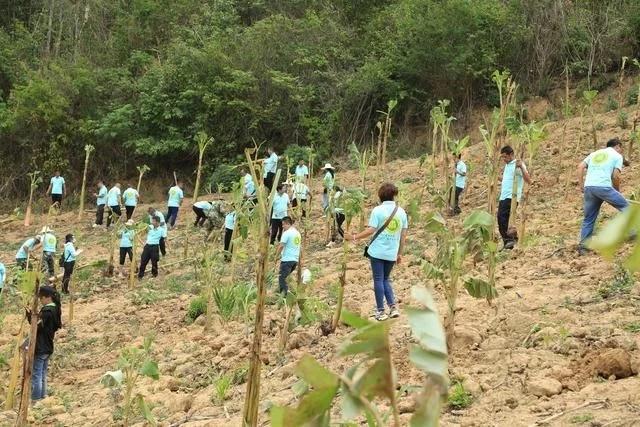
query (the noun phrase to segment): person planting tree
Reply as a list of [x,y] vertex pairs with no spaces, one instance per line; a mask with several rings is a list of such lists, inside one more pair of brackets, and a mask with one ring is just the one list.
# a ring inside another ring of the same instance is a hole
[[57,240],[55,236],[50,228],[45,226],[42,230],[43,251],[42,264],[42,271],[46,274],[47,280],[53,277],[55,273],[54,266],[54,258],[56,253],[57,245]]
[[65,180],[60,174],[60,170],[56,170],[53,177],[51,178],[49,187],[48,188],[46,194],[51,195],[52,205],[57,203],[60,208],[61,206],[62,200],[66,192]]
[[296,167],[295,171],[296,183],[307,183],[309,175],[309,170],[306,164],[304,159],[300,159],[297,166]]
[[[408,218],[403,208],[399,207],[394,200],[398,193],[398,189],[394,184],[385,183],[378,189],[378,194],[381,204],[373,209],[369,219],[368,228],[357,234],[345,235],[346,240],[356,241],[373,235],[364,253],[370,260],[374,286],[374,293],[376,302],[375,319],[379,321],[385,320],[389,317],[394,318],[399,317],[400,313],[396,305],[390,277],[393,267],[401,262],[404,249],[408,225]],[[389,307],[389,316],[385,312],[384,305],[385,299]]]
[[[516,205],[521,200],[524,183],[531,184],[531,178],[523,161],[515,159],[515,153],[511,146],[508,145],[501,148],[500,155],[501,160],[505,163],[501,185],[500,195],[497,214],[497,219],[499,232],[503,240],[503,248],[508,250],[513,249],[517,240],[517,234],[515,230],[515,224],[509,224],[512,206],[512,199],[514,192],[514,188],[516,188]],[[514,177],[516,181],[514,186]]]
[[620,180],[623,163],[623,145],[617,137],[607,141],[606,148],[590,153],[578,166],[578,185],[584,194],[584,218],[582,223],[579,247],[579,255],[587,254],[586,241],[591,237],[602,203],[605,202],[620,211],[626,208],[629,204],[625,198],[620,192]]
[[83,250],[78,250],[75,246],[75,239],[73,234],[67,234],[65,237],[65,242],[64,249],[62,257],[62,266],[64,270],[62,281],[62,292],[69,295],[69,285],[74,269],[76,258]]
[[292,187],[293,188],[292,195],[292,201],[291,205],[297,212],[297,208],[300,207],[301,217],[305,218],[307,214],[307,210],[311,203],[312,197],[309,187],[305,183],[304,181],[300,181],[295,183]]
[[126,219],[129,220],[132,218],[134,212],[137,205],[140,201],[140,196],[138,191],[129,184],[126,185],[127,189],[123,192],[122,197],[124,203],[126,214]]
[[167,225],[166,224],[164,215],[159,211],[152,207],[148,208],[149,219],[149,223],[152,223],[153,217],[158,217],[159,219],[160,227],[162,231],[162,235],[159,242],[159,249],[162,256],[166,256],[166,240],[168,233]]
[[455,188],[454,202],[454,206],[452,207],[452,211],[454,215],[458,215],[462,212],[459,206],[459,200],[460,196],[464,190],[466,185],[467,167],[465,163],[461,158],[461,154],[458,154],[454,159]]
[[276,259],[280,256],[279,283],[279,292],[286,296],[288,291],[288,287],[286,281],[287,277],[295,270],[299,261],[301,242],[301,235],[295,227],[293,218],[286,216],[282,220],[282,227],[285,228],[276,251]]
[[270,243],[273,245],[277,239],[281,238],[283,231],[283,220],[288,214],[288,208],[290,204],[288,195],[286,192],[286,186],[283,184],[279,184],[276,188],[277,193],[274,195],[271,222],[271,234]]
[[198,201],[193,204],[192,209],[196,216],[195,223],[194,221],[194,226],[203,227],[206,221],[208,216],[208,212],[212,209],[213,205],[211,202],[205,201]]
[[177,180],[176,185],[170,188],[168,192],[168,204],[167,202],[168,210],[166,216],[166,223],[169,227],[173,228],[177,219],[179,209],[182,203],[184,197],[183,188],[183,184],[181,180]]
[[118,236],[120,237],[119,252],[119,276],[124,279],[124,264],[128,255],[131,265],[133,262],[133,246],[135,235],[134,224],[133,220],[128,220],[125,224],[123,228],[118,231]]
[[331,164],[328,163],[321,169],[325,171],[323,179],[323,188],[322,205],[323,211],[326,211],[329,205],[329,201],[335,184],[335,171]]
[[[37,332],[34,341],[32,338],[31,343],[35,342],[35,354],[33,362],[31,400],[35,402],[45,398],[47,394],[47,379],[49,362],[54,350],[54,339],[56,331],[62,327],[62,314],[60,296],[58,292],[52,287],[48,286],[41,286],[38,291],[38,295],[41,308],[38,314]],[[32,314],[28,308],[26,314],[28,321],[31,322]]]
[[22,244],[17,252],[15,257],[16,261],[16,265],[21,269],[27,269],[28,259],[33,257],[31,255],[40,244],[42,240],[42,236],[36,235],[36,236],[28,239]]
[[151,260],[152,267],[151,271],[153,278],[157,277],[158,273],[159,249],[160,241],[163,236],[163,230],[161,226],[160,218],[157,216],[153,216],[151,220],[151,225],[149,225],[146,241],[141,257],[138,275],[138,279],[140,280],[144,277],[147,265]]
[[108,191],[102,180],[99,180],[97,184],[98,192],[93,194],[96,199],[96,207],[97,205],[96,214],[96,219],[93,225],[94,228],[102,225],[104,216],[105,205],[107,201],[107,197]]
[[107,223],[106,227],[109,228],[111,224],[114,220],[112,215],[116,215],[115,222],[122,215],[121,208],[121,185],[117,182],[109,191],[107,194],[107,205],[109,210],[107,217]]

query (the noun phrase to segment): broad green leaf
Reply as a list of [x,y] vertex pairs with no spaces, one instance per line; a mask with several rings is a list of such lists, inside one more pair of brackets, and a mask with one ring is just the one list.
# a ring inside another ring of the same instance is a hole
[[497,297],[498,295],[496,288],[486,281],[481,279],[475,278],[467,278],[464,282],[465,288],[470,295],[475,298],[482,298],[493,299]]
[[153,426],[157,425],[155,418],[151,412],[151,410],[145,401],[142,394],[137,394],[135,400],[138,407],[145,420]]
[[341,401],[342,415],[346,420],[350,420],[355,418],[362,412],[363,408],[358,399],[353,396],[344,384],[341,388]]
[[100,382],[103,385],[109,387],[118,387],[122,385],[124,378],[124,373],[120,370],[115,371],[108,371],[101,377]]
[[151,360],[146,360],[140,369],[140,374],[151,378],[155,380],[159,380],[159,371],[158,366],[156,362]]
[[439,352],[424,349],[416,345],[410,347],[409,356],[410,360],[415,366],[423,371],[437,376],[442,381],[448,377],[448,369],[447,356]]
[[389,325],[393,322],[384,322],[382,323],[371,324],[366,327],[359,330],[342,346],[339,352],[340,355],[348,355],[352,354],[365,353],[370,357],[375,357],[380,351],[385,349],[386,345],[386,336],[388,332]]
[[625,262],[624,266],[629,270],[634,272],[640,270],[640,245],[636,242],[631,253]]
[[413,334],[417,339],[421,346],[432,349],[443,354],[447,355],[446,339],[437,312],[426,310],[422,310],[409,307],[405,309]]
[[430,278],[437,280],[442,280],[444,277],[444,271],[433,264],[429,262],[424,262],[423,265],[423,269],[427,277]]
[[309,391],[309,387],[307,382],[301,379],[292,385],[292,390],[296,396],[297,397],[299,397],[303,395]]
[[329,388],[338,386],[338,377],[317,362],[314,358],[309,355],[304,355],[297,364],[295,369],[296,375],[303,379],[315,389]]
[[431,232],[438,233],[443,232],[446,228],[446,221],[439,212],[433,212],[428,214],[427,214],[426,218],[425,225],[426,230]]
[[617,215],[611,220],[594,236],[587,242],[588,247],[600,253],[603,257],[611,259],[619,247],[627,238],[633,229],[637,224],[640,217],[640,204],[632,203],[629,207]]
[[442,404],[442,395],[436,390],[437,385],[430,384],[432,388],[424,391],[420,398],[419,403],[410,421],[410,427],[439,427],[439,417]]
[[494,221],[492,216],[487,211],[481,210],[475,210],[464,219],[463,226],[466,229],[474,228],[478,226],[489,228],[493,227]]
[[364,374],[359,379],[355,385],[356,391],[368,398],[370,400],[377,396],[391,397],[395,391],[391,389],[393,386],[393,382],[389,380],[393,374],[389,369],[388,360],[382,359],[378,359],[372,366],[368,368]]
[[343,310],[341,316],[341,320],[346,324],[352,327],[357,329],[362,328],[373,323],[362,318],[352,312],[347,310]]
[[294,421],[290,421],[289,425],[305,425],[312,421],[325,418],[325,413],[331,409],[331,404],[334,399],[339,388],[339,386],[336,382],[335,386],[315,390],[307,394],[303,397],[295,411],[296,416]]

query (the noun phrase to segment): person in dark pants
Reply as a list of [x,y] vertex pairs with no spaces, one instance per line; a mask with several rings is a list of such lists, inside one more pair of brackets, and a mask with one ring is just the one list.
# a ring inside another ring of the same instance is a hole
[[199,201],[193,204],[192,209],[196,216],[195,223],[194,221],[194,226],[203,227],[207,219],[207,214],[212,207],[212,203],[205,201]]
[[264,164],[263,182],[265,187],[267,188],[269,192],[271,191],[276,174],[278,161],[279,159],[272,146],[267,149],[268,157],[263,160]]
[[52,200],[52,204],[57,204],[60,208],[62,201],[63,197],[66,191],[65,180],[60,174],[60,170],[56,170],[53,177],[51,178],[49,188],[48,186],[47,195],[51,195]]
[[455,158],[454,170],[455,176],[455,190],[453,212],[454,215],[458,215],[462,212],[459,206],[459,199],[466,185],[467,167],[465,163],[461,159],[461,154],[458,154]]
[[109,208],[107,219],[107,227],[108,229],[113,221],[114,214],[116,216],[115,221],[119,219],[122,214],[120,206],[121,206],[121,185],[117,182],[109,191],[107,195],[107,204]]
[[63,264],[64,272],[62,280],[62,292],[68,295],[69,291],[69,285],[74,269],[76,258],[82,251],[76,249],[74,245],[75,241],[73,234],[67,234],[65,237],[65,242],[63,256],[64,263]]
[[177,219],[179,209],[181,205],[184,198],[183,188],[183,184],[181,180],[178,180],[176,185],[170,188],[168,192],[168,200],[167,205],[168,209],[167,214],[165,218],[167,226],[174,227]]
[[300,181],[301,182],[296,182],[293,186],[293,199],[291,205],[296,213],[298,210],[298,206],[300,206],[301,213],[301,217],[305,218],[307,213],[307,208],[311,204],[312,196],[308,187],[305,183]]
[[140,265],[138,273],[138,279],[143,279],[147,265],[151,260],[152,266],[151,274],[155,278],[158,274],[159,248],[160,240],[163,234],[163,231],[160,225],[160,221],[159,217],[155,216],[152,219],[152,223],[149,227],[146,243],[142,252]]
[[286,296],[288,289],[286,281],[287,277],[295,270],[299,261],[301,244],[301,235],[294,226],[294,221],[291,217],[285,216],[282,220],[284,231],[281,239],[276,251],[276,260],[281,254],[281,259],[279,273],[279,292]]
[[[41,307],[38,317],[37,331],[35,339],[35,353],[33,361],[31,400],[35,402],[44,399],[47,394],[47,380],[49,361],[54,351],[54,339],[56,331],[62,327],[60,294],[52,287],[46,286],[41,286],[38,291],[38,295]],[[27,309],[26,316],[30,323],[33,314]]]
[[225,259],[229,260],[231,256],[232,246],[232,239],[234,230],[236,225],[235,220],[236,212],[232,211],[225,216],[225,222],[224,227],[225,225],[224,243]]
[[96,214],[96,220],[93,226],[94,228],[99,226],[103,224],[104,213],[105,207],[107,200],[108,190],[101,179],[98,183],[98,193],[94,193],[94,197],[96,198],[96,203],[97,207]]
[[55,275],[55,263],[54,258],[56,253],[57,247],[57,239],[53,233],[51,229],[45,226],[41,231],[42,235],[42,240],[43,244],[42,247],[43,251],[42,258],[42,264],[41,268],[45,275],[48,280]]
[[130,185],[126,184],[127,189],[123,192],[122,197],[124,203],[126,214],[126,219],[129,220],[131,219],[138,203],[140,202],[140,197],[138,191]]
[[344,231],[342,227],[346,219],[344,212],[344,208],[342,207],[341,200],[342,193],[341,188],[336,186],[335,191],[333,198],[333,204],[330,204],[330,206],[333,210],[333,215],[335,223],[335,227],[331,237],[331,241],[328,247],[332,247],[337,240],[336,232],[342,238],[344,239]]
[[521,199],[524,183],[530,184],[531,180],[525,164],[521,161],[515,159],[515,155],[513,149],[509,146],[502,147],[500,157],[505,164],[501,185],[501,189],[497,214],[498,228],[503,241],[503,249],[513,249],[517,240],[517,235],[514,229],[510,229],[509,223],[512,200],[514,192],[514,179],[516,183],[515,193],[516,195],[516,206]]
[[130,263],[133,263],[133,244],[135,236],[135,229],[133,228],[134,224],[133,220],[129,220],[125,223],[125,227],[118,232],[118,236],[120,237],[119,254],[119,273],[120,277],[124,277],[124,266],[127,256],[129,257]]
[[283,230],[282,219],[287,216],[287,212],[289,205],[289,197],[286,191],[286,186],[280,183],[277,187],[277,193],[274,195],[271,222],[271,233],[270,244],[274,244],[282,235]]

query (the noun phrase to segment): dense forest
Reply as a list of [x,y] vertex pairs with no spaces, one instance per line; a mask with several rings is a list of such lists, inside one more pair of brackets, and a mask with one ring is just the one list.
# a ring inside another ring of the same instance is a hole
[[495,69],[509,69],[521,84],[523,96],[547,94],[567,71],[573,80],[595,88],[606,83],[606,73],[617,70],[622,56],[637,57],[640,45],[640,0],[631,0],[254,0],[0,0],[0,197],[11,197],[28,192],[27,170],[40,170],[47,175],[59,167],[70,182],[80,180],[85,144],[95,145],[98,160],[92,167],[92,176],[127,177],[136,174],[135,166],[145,162],[156,176],[175,170],[192,171],[198,151],[194,136],[202,130],[216,139],[205,161],[208,176],[221,165],[239,160],[243,148],[266,141],[280,151],[293,144],[313,147],[322,155],[342,152],[353,140],[360,145],[370,140],[375,124],[389,99],[399,100],[394,119],[394,135],[425,125],[430,108],[441,98],[451,99],[456,117],[463,122],[474,105],[495,105],[497,96],[489,77]]

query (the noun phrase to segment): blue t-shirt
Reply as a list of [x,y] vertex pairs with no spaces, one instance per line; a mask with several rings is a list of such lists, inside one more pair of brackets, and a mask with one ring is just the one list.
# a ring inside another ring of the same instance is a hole
[[28,258],[28,252],[26,251],[31,251],[35,248],[36,242],[34,238],[28,238],[21,246],[17,252],[15,258],[18,259],[24,259]]
[[179,207],[183,198],[184,198],[183,190],[178,186],[174,186],[172,187],[171,187],[168,193],[168,202],[167,206],[170,207]]
[[[456,176],[455,183],[456,187],[461,188],[465,188],[466,182],[466,177],[467,167],[465,163],[461,160],[459,160],[456,165]],[[460,175],[463,174],[465,175]]]
[[[394,216],[387,226],[369,246],[368,252],[371,257],[389,261],[396,261],[400,244],[402,231],[408,228],[408,220],[405,212],[400,206]],[[377,229],[383,226],[393,211],[396,205],[395,201],[386,201],[373,209],[370,216],[368,226]]]
[[120,188],[113,186],[109,191],[107,195],[107,202],[108,206],[119,206],[119,196],[121,195],[121,191]]
[[[521,200],[524,184],[524,180],[521,168],[516,168],[516,161],[515,159],[505,165],[502,179],[500,197],[500,201],[512,198],[514,177],[514,170],[517,177],[517,202]],[[526,166],[523,161],[522,166],[526,171]]]
[[227,229],[234,230],[235,220],[235,212],[229,212],[225,217],[225,228]]
[[0,264],[0,289],[3,288],[6,276],[6,270],[5,266],[1,261]]
[[56,252],[57,240],[55,236],[51,233],[47,233],[45,234],[44,234],[42,239],[43,245],[43,252],[50,252],[54,253]]
[[121,237],[119,246],[122,248],[131,248],[133,245],[133,240],[135,236],[135,231],[134,229],[124,228],[117,233]]
[[280,194],[276,193],[274,196],[273,204],[272,219],[281,219],[287,216],[287,210],[289,202],[289,197],[287,193]]
[[307,166],[305,165],[298,165],[297,167],[296,165],[295,173],[296,177],[300,180],[304,180],[305,177],[309,175],[309,171]]
[[152,224],[151,226],[150,224],[147,236],[146,244],[151,245],[158,245],[160,241],[161,238],[164,237],[164,233],[162,227],[160,227],[154,228]]
[[281,261],[288,262],[299,262],[301,239],[301,235],[294,227],[290,227],[288,230],[283,232],[281,238],[280,242],[283,246],[283,249],[281,257]]
[[73,243],[71,242],[67,242],[64,246],[64,250],[63,254],[64,260],[66,262],[76,261],[76,251]]
[[106,203],[108,191],[106,187],[107,186],[102,185],[99,190],[97,199],[96,203],[98,206],[107,204]]
[[310,191],[307,185],[306,186],[303,182],[299,182],[295,184],[294,183],[293,192],[293,197],[294,199],[303,200],[307,200]]
[[194,202],[194,206],[203,210],[206,211],[210,210],[212,208],[212,204],[206,201],[199,201],[195,203]]
[[[160,227],[163,231],[163,233],[162,237],[167,237],[167,227],[166,225],[164,216],[160,211],[156,210],[153,216],[157,216],[160,220]],[[151,214],[149,218],[150,224],[152,221]]]
[[608,147],[589,154],[583,161],[587,166],[587,171],[585,179],[584,186],[601,187],[612,187],[612,175],[615,169],[622,170],[623,164],[623,156],[612,147]]
[[62,194],[63,192],[63,186],[65,183],[65,179],[61,176],[57,177],[53,176],[50,181],[51,187],[51,194]]
[[122,195],[124,204],[126,206],[133,206],[133,207],[137,206],[138,198],[139,198],[139,194],[137,190],[131,187],[129,187],[124,191]]
[[275,173],[277,169],[278,157],[276,153],[274,151],[269,157],[265,159],[264,164],[264,177],[266,177],[268,172],[269,173]]
[[244,195],[248,198],[254,197],[256,194],[256,189],[255,184],[252,177],[249,173],[247,173],[244,178],[244,188],[245,190]]

